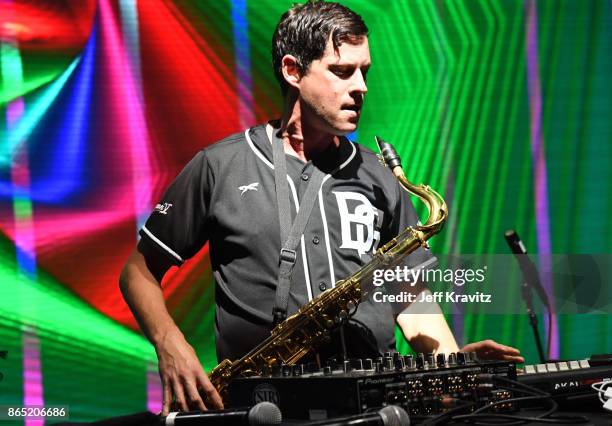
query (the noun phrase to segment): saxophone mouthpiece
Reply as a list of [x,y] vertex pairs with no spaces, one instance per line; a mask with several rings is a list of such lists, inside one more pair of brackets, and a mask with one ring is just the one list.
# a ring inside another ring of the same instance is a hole
[[392,170],[397,166],[401,167],[401,161],[399,156],[393,146],[378,136],[374,136],[382,156],[387,166]]

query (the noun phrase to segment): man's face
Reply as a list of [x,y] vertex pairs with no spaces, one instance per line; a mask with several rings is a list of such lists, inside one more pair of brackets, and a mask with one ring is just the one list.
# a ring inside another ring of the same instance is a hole
[[325,52],[322,58],[313,61],[299,82],[300,103],[302,116],[302,124],[319,131],[336,135],[345,135],[356,130],[365,93],[367,92],[366,75],[371,63],[367,37],[361,37],[356,44],[345,42],[339,46],[338,50],[334,51],[332,41],[328,40]]

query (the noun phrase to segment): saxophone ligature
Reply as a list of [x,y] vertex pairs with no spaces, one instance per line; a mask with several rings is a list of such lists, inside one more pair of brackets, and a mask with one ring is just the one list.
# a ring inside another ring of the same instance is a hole
[[328,338],[332,330],[352,316],[366,294],[366,289],[371,282],[375,271],[379,269],[393,267],[399,264],[405,256],[422,246],[427,248],[427,241],[441,230],[447,216],[447,206],[442,197],[428,186],[423,184],[414,185],[405,177],[399,156],[393,146],[376,136],[376,141],[381,152],[380,157],[386,167],[390,168],[402,187],[423,201],[429,212],[428,217],[424,224],[409,227],[376,251],[372,260],[350,276],[337,282],[335,286],[319,295],[273,329],[270,336],[243,357],[234,361],[224,360],[211,371],[209,378],[223,399],[227,402],[228,383],[235,378],[266,374],[273,366],[281,364],[292,365],[313,351]]

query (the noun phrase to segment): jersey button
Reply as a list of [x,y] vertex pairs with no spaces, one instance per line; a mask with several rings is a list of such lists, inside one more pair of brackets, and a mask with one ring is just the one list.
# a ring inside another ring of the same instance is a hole
[[312,240],[313,244],[317,245],[318,243],[319,245],[320,240],[318,236],[314,236]]
[[304,181],[307,181],[309,179],[309,175],[305,173],[301,175],[301,179]]
[[319,286],[320,291],[325,291],[327,288],[327,286],[325,282],[321,282],[320,281]]

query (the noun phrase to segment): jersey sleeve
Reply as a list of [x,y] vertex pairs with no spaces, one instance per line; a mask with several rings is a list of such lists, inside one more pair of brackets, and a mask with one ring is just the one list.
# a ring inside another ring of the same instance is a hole
[[209,203],[214,181],[214,176],[205,151],[200,151],[185,167],[167,189],[162,199],[156,206],[144,225],[139,232],[143,240],[165,254],[173,264],[180,265],[199,251],[207,243],[210,227],[210,207]]

